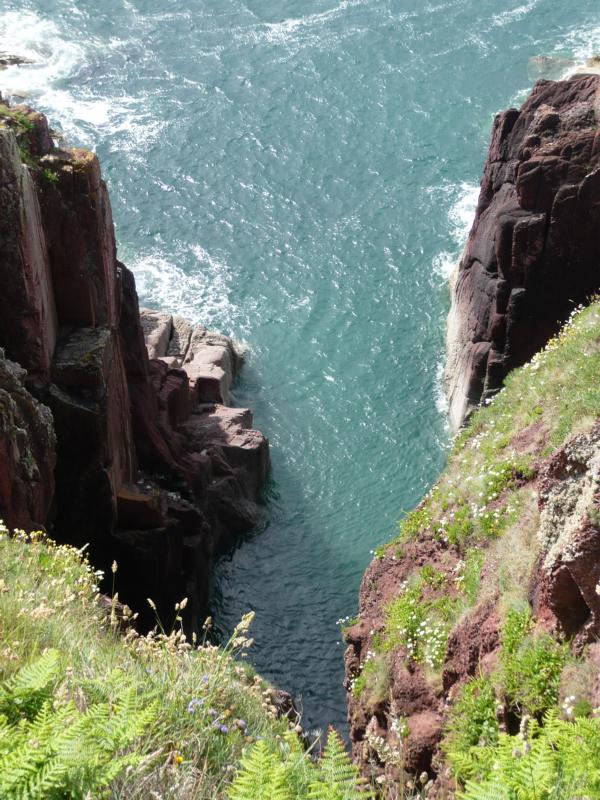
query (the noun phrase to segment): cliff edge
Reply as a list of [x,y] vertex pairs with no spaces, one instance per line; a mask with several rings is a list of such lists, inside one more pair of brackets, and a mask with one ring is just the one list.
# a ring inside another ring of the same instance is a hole
[[264,435],[253,429],[251,411],[228,407],[232,382],[243,361],[232,340],[170,315],[146,310],[140,317],[133,275],[117,258],[110,202],[95,154],[83,149],[57,147],[44,116],[25,106],[0,105],[0,279],[0,430],[0,516],[10,528],[45,528],[57,539],[80,547],[87,544],[93,564],[106,570],[115,559],[119,564],[117,587],[122,599],[141,612],[141,623],[154,621],[145,599],[151,596],[165,620],[173,616],[175,603],[187,595],[189,619],[197,621],[205,606],[213,558],[260,519],[259,501],[269,466],[269,447]]
[[452,305],[448,321],[446,383],[451,424],[457,429],[471,410],[499,390],[508,371],[527,362],[555,334],[575,306],[585,301],[600,288],[600,240],[596,232],[600,223],[600,138],[597,119],[600,112],[600,75],[578,75],[567,81],[539,81],[520,110],[512,108],[495,117],[475,219],[466,247],[451,283]]

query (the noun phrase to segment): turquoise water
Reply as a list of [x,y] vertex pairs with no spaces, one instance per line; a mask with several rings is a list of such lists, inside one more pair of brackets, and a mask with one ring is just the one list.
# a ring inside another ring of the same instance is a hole
[[218,628],[224,636],[249,607],[257,611],[252,659],[262,673],[302,698],[307,726],[344,725],[343,651],[335,620],[356,610],[358,586],[372,549],[393,535],[402,510],[415,505],[443,467],[449,439],[440,388],[448,272],[468,232],[493,113],[521,99],[533,81],[529,58],[547,53],[581,58],[600,46],[600,21],[596,0],[561,3],[549,0],[255,0],[0,0],[0,48],[33,56],[39,64],[0,72],[1,87],[25,92],[72,141],[97,150],[111,191],[120,256],[134,270],[142,303],[178,311],[249,343],[249,360],[235,393],[236,403],[253,407],[256,423],[271,439],[273,467],[264,526],[218,566],[213,601]]

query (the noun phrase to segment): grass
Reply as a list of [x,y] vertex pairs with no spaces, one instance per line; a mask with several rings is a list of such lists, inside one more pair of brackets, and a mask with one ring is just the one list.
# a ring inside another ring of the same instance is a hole
[[[430,536],[460,547],[500,535],[515,519],[514,501],[521,486],[535,477],[536,459],[545,457],[572,435],[588,428],[600,414],[600,383],[597,379],[600,369],[600,304],[597,300],[585,309],[577,309],[562,330],[529,364],[513,372],[507,377],[505,387],[488,406],[477,411],[455,441],[448,466],[440,480],[418,508],[406,515],[400,524],[400,536],[387,546],[394,547],[411,539]],[[533,434],[536,429],[541,443],[538,453],[530,444],[519,445],[518,438],[528,431]]]
[[49,651],[58,653],[60,679],[53,688],[53,703],[60,703],[66,697],[84,708],[96,702],[114,703],[127,689],[132,691],[141,707],[156,706],[156,713],[151,726],[144,731],[135,744],[136,753],[142,757],[140,763],[119,775],[110,785],[110,797],[131,800],[139,798],[224,798],[244,748],[260,739],[277,746],[291,726],[287,720],[277,720],[272,688],[240,660],[249,642],[247,630],[251,617],[245,617],[229,643],[221,649],[206,642],[193,649],[178,630],[165,634],[155,632],[147,637],[137,636],[131,627],[125,636],[117,630],[115,614],[99,608],[97,577],[75,549],[54,545],[40,536],[12,538],[4,527],[0,531],[0,681],[4,686],[18,671]]

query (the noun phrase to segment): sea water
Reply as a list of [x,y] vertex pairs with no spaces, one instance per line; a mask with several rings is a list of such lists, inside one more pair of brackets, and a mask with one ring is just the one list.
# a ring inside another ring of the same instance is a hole
[[261,673],[300,698],[307,727],[344,726],[343,646],[336,620],[356,612],[360,579],[374,548],[394,536],[400,516],[418,502],[444,466],[450,439],[440,381],[449,274],[468,233],[494,112],[523,100],[540,68],[529,60],[542,55],[581,60],[600,49],[600,15],[596,0],[101,0],[0,0],[0,50],[31,57],[37,63],[0,72],[0,85],[5,92],[23,92],[71,142],[97,150],[111,194],[120,256],[134,271],[142,304],[172,310],[245,341],[249,348],[247,364],[234,392],[235,403],[253,408],[256,425],[270,438],[273,466],[262,525],[217,567],[212,603],[218,631],[224,638],[247,609],[256,611],[251,659]]

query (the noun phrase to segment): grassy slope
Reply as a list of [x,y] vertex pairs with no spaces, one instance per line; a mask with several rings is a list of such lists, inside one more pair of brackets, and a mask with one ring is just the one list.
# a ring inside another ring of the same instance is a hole
[[[539,463],[575,434],[589,431],[600,415],[600,306],[598,299],[587,308],[577,310],[559,335],[527,365],[513,372],[492,403],[476,412],[454,443],[447,469],[422,504],[401,521],[399,537],[378,551],[378,559],[398,561],[414,552],[412,545],[431,538],[439,544],[435,564],[414,570],[382,612],[385,623],[383,631],[372,638],[369,660],[354,681],[354,694],[369,705],[386,697],[391,654],[402,646],[405,658],[421,664],[433,685],[439,687],[448,636],[469,610],[487,598],[499,597],[502,645],[499,666],[487,682],[467,693],[451,721],[445,748],[458,776],[483,778],[494,759],[488,752],[486,769],[469,761],[468,748],[487,739],[482,734],[484,720],[493,729],[493,752],[497,744],[496,704],[511,708],[519,716],[527,712],[542,718],[544,712],[568,698],[568,709],[578,704],[582,714],[592,713],[585,697],[585,663],[573,659],[562,644],[538,635],[528,609],[527,592],[530,573],[539,550],[537,535],[538,512],[535,479]],[[600,728],[594,720],[593,728],[600,743]],[[472,735],[460,738],[459,733],[470,729]],[[538,798],[549,796],[540,791]]]
[[[64,697],[75,698],[82,708],[99,694],[109,702],[127,687],[134,689],[140,708],[156,703],[156,713],[150,726],[135,743],[135,751],[149,758],[113,783],[111,797],[132,799],[153,797],[176,798],[221,798],[245,744],[260,737],[272,742],[286,731],[288,724],[275,719],[270,687],[252,673],[248,666],[232,657],[248,644],[243,629],[225,650],[208,645],[191,651],[176,635],[143,639],[132,635],[125,637],[111,623],[109,612],[99,607],[95,577],[75,551],[39,540],[29,543],[8,536],[5,529],[0,532],[0,680],[4,682],[50,647],[59,651],[61,677],[53,688],[55,702]],[[187,708],[193,699],[198,700],[190,713]]]

